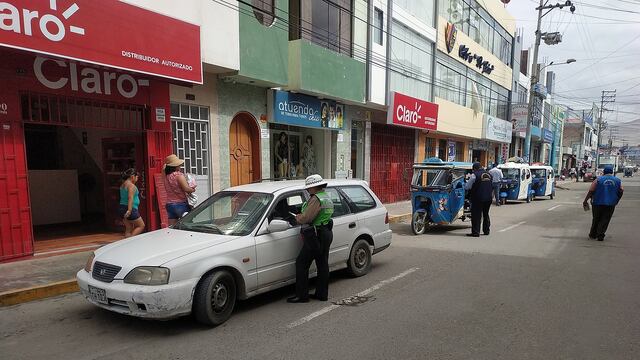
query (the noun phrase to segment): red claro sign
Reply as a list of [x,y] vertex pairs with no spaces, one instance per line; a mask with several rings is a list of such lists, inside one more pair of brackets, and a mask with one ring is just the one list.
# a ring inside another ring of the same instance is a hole
[[195,83],[202,83],[202,67],[200,49],[200,27],[115,0],[9,0],[0,2],[0,46],[22,49],[146,74]]
[[429,130],[436,130],[437,126],[438,105],[395,92],[392,95],[392,106],[388,116],[390,124],[406,126]]

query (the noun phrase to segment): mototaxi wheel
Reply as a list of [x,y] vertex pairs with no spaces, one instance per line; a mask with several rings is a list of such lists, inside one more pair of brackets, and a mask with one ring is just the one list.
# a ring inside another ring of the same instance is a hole
[[412,221],[411,224],[412,230],[415,235],[419,235],[424,234],[428,226],[428,221],[427,212],[415,212],[412,217]]

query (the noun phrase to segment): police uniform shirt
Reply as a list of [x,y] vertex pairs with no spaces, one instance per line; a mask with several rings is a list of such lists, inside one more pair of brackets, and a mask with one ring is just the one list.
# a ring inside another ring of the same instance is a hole
[[307,206],[304,211],[300,214],[296,215],[296,222],[299,224],[311,224],[316,217],[317,217],[321,210],[321,204],[317,196],[315,195],[309,199]]

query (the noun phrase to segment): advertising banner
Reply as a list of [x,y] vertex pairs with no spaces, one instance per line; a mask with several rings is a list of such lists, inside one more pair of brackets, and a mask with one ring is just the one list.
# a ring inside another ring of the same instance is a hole
[[456,142],[452,140],[448,140],[447,144],[448,148],[448,153],[447,151],[448,157],[447,155],[448,162],[452,162],[456,160]]
[[30,51],[126,70],[194,83],[202,84],[202,66],[200,50],[200,27],[115,0],[76,0],[72,1],[52,0],[46,1],[8,0],[0,3],[0,46]]
[[391,92],[391,97],[392,101],[388,115],[388,124],[404,126],[428,130],[437,130],[438,105],[395,92]]
[[335,130],[342,130],[344,125],[344,105],[338,104],[334,101],[328,100],[321,100],[314,97],[301,94],[295,94],[284,91],[275,90],[274,95],[273,122],[290,125],[317,128],[323,128]]
[[512,107],[512,117],[513,129],[516,135],[517,136],[523,138],[526,136],[527,121],[528,109],[528,104],[514,104]]
[[551,131],[547,129],[542,129],[542,138],[544,142],[549,143],[553,143],[554,139],[554,132]]
[[492,141],[506,143],[511,143],[512,133],[512,126],[510,122],[502,120],[490,115],[485,115],[483,126],[483,138]]

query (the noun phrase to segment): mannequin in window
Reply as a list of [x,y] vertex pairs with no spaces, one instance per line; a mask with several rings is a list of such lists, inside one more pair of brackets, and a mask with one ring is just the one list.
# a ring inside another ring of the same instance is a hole
[[277,177],[287,177],[288,173],[289,155],[288,142],[288,138],[286,132],[281,132],[279,138],[278,142],[276,143],[275,150],[276,161],[275,162],[275,170],[277,173]]
[[313,146],[313,141],[311,135],[307,135],[305,139],[305,144],[304,142],[302,154],[303,156],[302,162],[304,167],[304,173],[305,177],[316,173],[315,152]]

